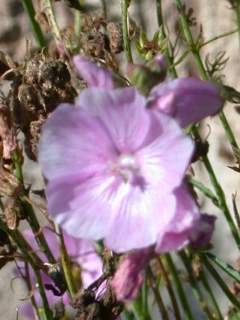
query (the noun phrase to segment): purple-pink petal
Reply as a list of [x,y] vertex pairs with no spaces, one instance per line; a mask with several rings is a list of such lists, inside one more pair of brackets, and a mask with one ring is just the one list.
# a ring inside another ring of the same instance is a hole
[[166,228],[164,233],[160,233],[159,236],[156,247],[156,252],[165,252],[182,249],[186,245],[190,242],[190,238],[192,233],[192,230],[195,229],[200,217],[200,213],[195,201],[187,189],[187,188],[184,184],[179,187],[174,192],[176,199],[176,209],[174,217]]
[[88,86],[110,89],[113,89],[114,86],[112,77],[110,72],[97,64],[92,62],[87,58],[83,56],[79,55],[75,55],[77,56],[74,56],[73,61],[78,72],[85,81],[87,82]]
[[194,248],[200,248],[206,246],[210,241],[211,240],[214,229],[214,228],[216,217],[211,215],[205,214],[201,214],[199,218],[199,220],[196,224],[194,228],[192,228],[190,236],[191,246]]
[[121,261],[111,283],[112,288],[115,292],[117,299],[121,301],[131,300],[137,297],[138,293],[143,281],[144,275],[144,270],[153,255],[153,249],[154,248],[150,247],[145,249],[135,251],[131,253],[124,257],[122,263]]
[[155,87],[153,89],[149,98],[149,107],[158,109],[158,110],[174,117],[179,123],[181,127],[185,127],[189,125],[200,121],[208,116],[214,116],[223,106],[223,102],[218,87],[207,81],[203,81],[196,78],[179,78],[168,82],[162,83]]

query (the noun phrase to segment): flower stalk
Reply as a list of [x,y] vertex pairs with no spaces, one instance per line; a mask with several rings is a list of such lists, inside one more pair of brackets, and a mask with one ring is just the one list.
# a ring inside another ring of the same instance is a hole
[[122,27],[123,39],[124,49],[127,61],[130,63],[134,62],[133,61],[131,47],[131,43],[129,37],[129,29],[128,14],[129,0],[121,0],[121,5]]
[[178,272],[170,255],[171,254],[166,254],[165,257],[167,264],[172,276],[174,284],[176,288],[178,295],[178,297],[181,302],[184,314],[184,319],[189,320],[194,320],[190,307],[185,294],[181,281],[179,277]]
[[35,17],[36,13],[33,5],[32,0],[21,0],[22,2],[22,4],[28,16],[33,33],[35,39],[40,49],[46,46],[45,40],[40,26],[36,20]]
[[[175,0],[176,6],[179,12],[180,17],[180,21],[182,28],[183,34],[185,37],[187,43],[193,55],[194,59],[199,71],[200,77],[204,80],[208,80],[209,78],[207,73],[204,67],[204,65],[199,52],[200,48],[199,47],[195,42],[192,35],[191,30],[188,23],[181,0]],[[233,132],[223,111],[218,114],[224,129],[229,142],[234,150],[239,150],[239,147]]]

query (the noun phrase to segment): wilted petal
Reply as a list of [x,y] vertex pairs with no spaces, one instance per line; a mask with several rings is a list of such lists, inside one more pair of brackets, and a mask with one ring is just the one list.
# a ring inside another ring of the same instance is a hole
[[220,96],[217,86],[209,82],[200,80],[196,78],[179,78],[159,85],[153,88],[149,101],[149,107],[155,108],[176,118],[180,125],[184,127],[201,120],[208,116],[214,116],[223,106],[223,101]]
[[73,58],[73,61],[79,73],[83,79],[87,82],[88,86],[103,88],[109,89],[113,89],[114,86],[111,74],[109,71],[94,63],[85,57],[80,55],[78,55]]
[[144,275],[144,270],[151,258],[153,254],[153,248],[151,247],[142,250],[138,250],[133,252],[126,256],[120,264],[112,280],[111,285],[115,292],[116,296],[118,300],[131,300],[137,297],[139,289],[143,281]]
[[205,214],[201,214],[199,218],[199,220],[196,224],[191,233],[190,239],[191,241],[191,246],[195,248],[200,248],[206,246],[210,241],[211,240],[214,229],[214,228],[216,217],[211,215]]
[[194,231],[199,222],[200,214],[199,210],[193,198],[187,189],[186,185],[182,185],[176,189],[174,193],[176,198],[176,202],[177,202],[175,214],[173,218],[166,229],[164,233],[159,233],[159,237],[157,242],[156,249],[157,252],[166,252],[174,250],[179,250],[190,242],[191,235]]

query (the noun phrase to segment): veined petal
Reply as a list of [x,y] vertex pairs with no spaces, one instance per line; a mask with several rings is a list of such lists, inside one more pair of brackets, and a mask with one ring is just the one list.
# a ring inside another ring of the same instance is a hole
[[107,69],[103,68],[95,63],[91,62],[88,58],[85,57],[80,55],[76,55],[75,57],[74,55],[73,61],[78,71],[82,78],[86,81],[89,86],[102,88],[109,89],[113,89],[114,86],[111,74]]
[[194,147],[191,139],[184,134],[176,121],[164,114],[152,111],[152,117],[151,130],[146,138],[142,147],[136,154],[141,168],[141,174],[145,177],[146,181],[152,185],[158,185],[166,191],[171,191],[181,184],[183,178],[192,156]]
[[82,183],[76,180],[69,184],[62,181],[58,182],[57,180],[48,184],[47,191],[48,207],[56,222],[69,234],[77,238],[97,240],[104,238],[109,229],[111,213],[110,206],[112,187],[114,178],[105,176],[94,176],[86,180]]
[[88,177],[104,169],[107,162],[115,156],[115,150],[111,140],[100,121],[95,117],[91,116],[80,109],[71,105],[63,104],[52,114],[43,127],[39,147],[39,162],[43,170],[45,177],[49,180],[61,177],[66,177],[66,182],[69,176]]
[[137,90],[133,88],[124,88],[112,90],[104,90],[91,88],[89,89],[83,90],[76,103],[82,108],[93,115],[99,117],[104,124],[109,134],[113,140],[117,148],[121,152],[133,152],[140,146],[144,139],[149,128],[149,121],[150,123],[148,112],[145,108],[145,98],[137,92]]
[[[111,228],[106,238],[106,244],[112,249],[117,252],[124,252],[133,249],[143,248],[151,245],[155,243],[157,239],[158,233],[163,231],[171,220],[175,212],[175,198],[171,195],[165,194],[158,189],[148,189],[148,187],[143,191],[136,187],[129,187],[129,189],[125,196],[120,197],[120,201],[113,204],[115,209],[114,218],[111,225]],[[119,193],[123,192],[120,188],[127,188],[124,185],[119,188]]]

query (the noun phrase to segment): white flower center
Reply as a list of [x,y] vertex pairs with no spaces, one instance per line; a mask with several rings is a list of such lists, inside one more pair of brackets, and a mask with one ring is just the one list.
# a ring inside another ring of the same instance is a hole
[[121,177],[124,183],[129,183],[133,185],[134,186],[139,186],[140,188],[144,188],[145,183],[144,182],[144,178],[141,176],[140,167],[139,163],[134,155],[130,154],[124,154],[120,155],[115,163],[111,165],[111,172],[116,176]]

